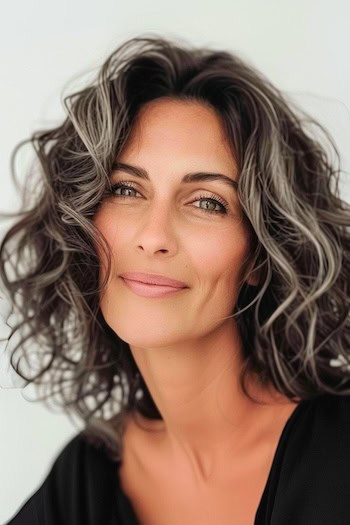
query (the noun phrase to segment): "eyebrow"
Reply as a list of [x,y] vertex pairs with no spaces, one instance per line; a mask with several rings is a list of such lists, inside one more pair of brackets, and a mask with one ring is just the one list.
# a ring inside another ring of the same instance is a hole
[[[181,182],[186,183],[193,183],[201,181],[220,181],[237,191],[238,186],[238,182],[225,175],[220,173],[198,172],[185,174],[181,181]],[[150,180],[149,176],[146,170],[143,168],[131,165],[121,162],[114,162],[112,166],[113,171],[121,170],[146,180]]]

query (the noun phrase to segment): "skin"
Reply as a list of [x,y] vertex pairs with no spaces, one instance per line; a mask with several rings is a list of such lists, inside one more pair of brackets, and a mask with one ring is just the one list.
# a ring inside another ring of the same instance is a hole
[[[250,247],[250,235],[235,191],[219,181],[184,184],[179,181],[186,173],[202,171],[221,173],[238,182],[237,166],[225,136],[220,118],[213,109],[200,103],[162,98],[145,105],[118,161],[145,168],[149,174],[150,182],[117,170],[112,175],[113,184],[121,180],[133,182],[137,192],[118,189],[117,193],[134,196],[123,199],[114,195],[105,199],[95,217],[95,223],[112,249],[113,267],[105,292],[100,299],[101,310],[107,323],[129,345],[135,360],[164,421],[157,425],[160,435],[151,437],[157,444],[159,452],[198,488],[210,487],[231,472],[238,460],[246,465],[255,450],[254,462],[268,449],[270,459],[274,450],[266,446],[276,421],[283,422],[293,406],[271,389],[262,389],[254,376],[248,383],[252,394],[267,405],[254,404],[239,388],[238,377],[242,361],[242,344],[235,320],[231,317],[237,298],[242,277],[251,285],[256,285],[258,276],[243,274]],[[118,275],[127,271],[141,271],[160,274],[185,282],[189,289],[165,298],[146,298],[138,296],[128,289]],[[201,195],[210,198],[214,193],[227,202],[228,214],[210,213],[205,210],[206,201],[198,200]],[[105,262],[101,254],[101,281],[104,276]]]

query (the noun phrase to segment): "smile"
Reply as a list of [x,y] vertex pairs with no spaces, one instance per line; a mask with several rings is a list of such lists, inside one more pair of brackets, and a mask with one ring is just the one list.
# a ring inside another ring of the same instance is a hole
[[121,279],[127,287],[135,293],[140,296],[147,297],[161,297],[175,294],[187,289],[185,288],[174,287],[162,285],[157,285],[144,283],[127,279],[121,277]]

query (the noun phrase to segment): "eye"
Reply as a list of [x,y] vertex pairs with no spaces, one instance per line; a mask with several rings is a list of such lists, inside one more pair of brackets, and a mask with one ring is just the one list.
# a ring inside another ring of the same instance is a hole
[[[192,205],[195,202],[206,202],[210,203],[215,207],[211,208],[203,208],[199,206],[195,206],[196,208],[201,210],[207,213],[214,213],[223,215],[228,213],[229,208],[226,202],[220,197],[214,194],[209,195],[211,196],[201,195],[191,202]],[[132,198],[138,198],[131,192],[140,193],[134,188],[133,184],[127,181],[120,181],[119,183],[113,184],[111,188],[113,196],[117,198],[125,199]],[[122,190],[127,190],[126,194],[121,193],[117,193],[117,190],[124,191]],[[220,209],[215,209],[218,205]]]
[[213,194],[209,197],[204,195],[199,196],[196,200],[191,202],[206,201],[216,206],[216,205],[220,206],[220,209],[213,209],[197,207],[205,212],[212,213],[227,214],[228,212],[228,206],[226,202],[218,196],[217,196]]
[[117,195],[116,191],[119,189],[123,190],[124,189],[128,189],[126,190],[138,193],[131,183],[121,181],[120,183],[115,183],[117,184],[112,185],[112,192],[114,196],[121,198],[132,198],[136,197],[134,195],[118,193]]

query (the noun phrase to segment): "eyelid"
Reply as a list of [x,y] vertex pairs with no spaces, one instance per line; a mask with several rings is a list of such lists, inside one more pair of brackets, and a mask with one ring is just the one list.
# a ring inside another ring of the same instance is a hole
[[[201,188],[200,187],[197,191],[203,192],[204,191],[209,192],[210,196],[204,195],[197,197],[198,199],[203,198],[211,198],[218,199],[228,210],[230,207],[227,201],[222,197],[218,194],[215,193],[211,190],[205,190]],[[111,183],[112,187],[118,185],[122,185],[127,186],[135,190],[135,191],[139,191],[136,186],[137,186],[137,183],[133,181],[123,180],[122,179]]]
[[[231,208],[227,201],[220,196],[211,192],[209,196],[202,193],[192,200],[189,204],[199,201],[204,200],[215,202],[217,205],[221,206],[221,210],[207,210],[199,208],[206,213],[223,216],[227,215],[231,213]],[[133,182],[121,180],[112,184],[112,192],[120,188],[128,188],[132,189],[137,193],[141,193],[135,188],[135,184]],[[207,190],[198,190],[201,191],[209,191]],[[128,198],[126,195],[124,198]],[[134,196],[133,198],[139,198]]]

